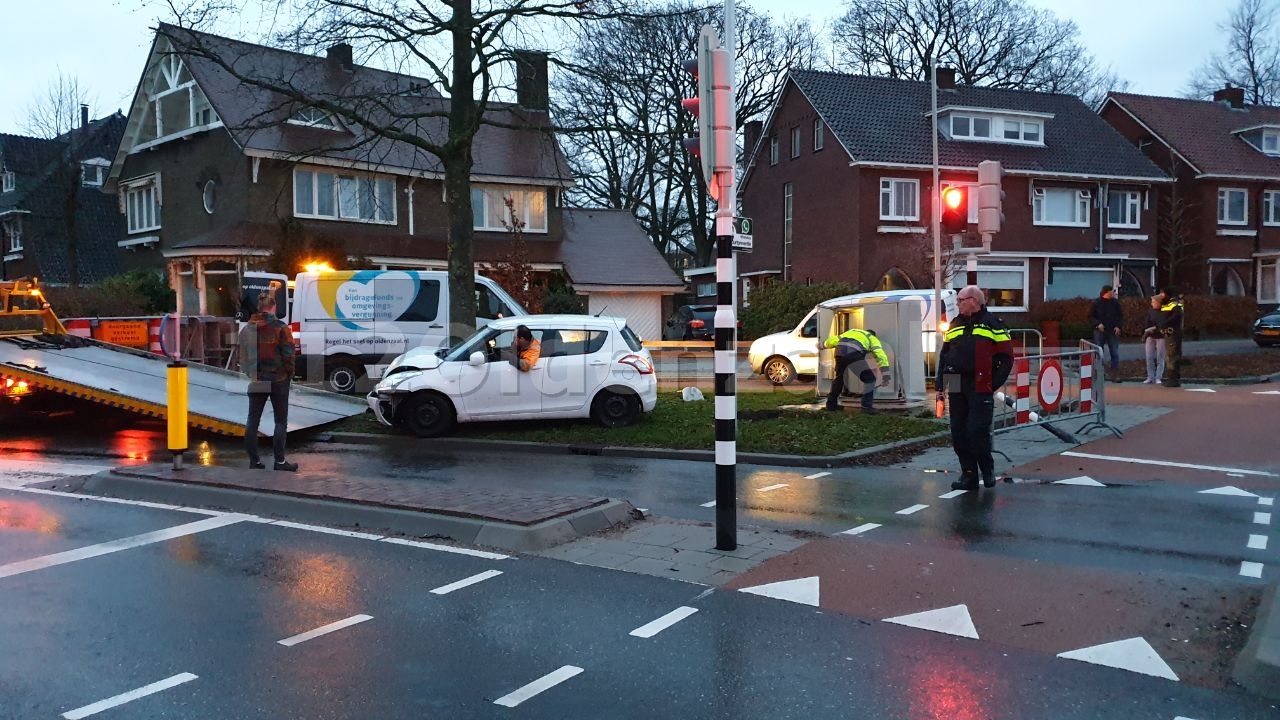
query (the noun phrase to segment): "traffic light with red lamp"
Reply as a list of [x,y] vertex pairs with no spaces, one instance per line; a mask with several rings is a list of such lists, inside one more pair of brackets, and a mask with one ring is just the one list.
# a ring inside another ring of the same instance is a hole
[[941,198],[942,209],[940,223],[943,232],[954,235],[964,233],[968,225],[968,193],[966,188],[962,187],[950,186],[943,190]]
[[721,187],[718,181],[720,173],[732,173],[735,162],[734,134],[731,115],[730,60],[728,51],[721,47],[718,34],[710,25],[703,27],[698,37],[696,57],[683,62],[681,66],[695,78],[696,97],[681,99],[681,107],[696,118],[696,134],[683,140],[684,147],[699,160],[709,193],[719,201]]
[[978,197],[979,201],[978,228],[980,235],[989,236],[998,233],[1003,225],[1004,217],[1002,210],[1002,205],[1005,194],[1002,188],[1002,167],[999,161],[986,160],[978,164]]

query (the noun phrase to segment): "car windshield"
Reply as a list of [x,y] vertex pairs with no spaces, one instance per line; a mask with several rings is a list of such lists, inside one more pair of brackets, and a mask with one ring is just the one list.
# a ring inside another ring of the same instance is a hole
[[[486,326],[461,343],[451,348],[442,356],[445,361],[466,361],[474,351],[482,351],[486,348],[488,340],[498,337],[501,331]],[[510,334],[511,330],[505,331]]]
[[717,308],[714,306],[694,306],[689,308],[693,317],[705,320],[713,320]]

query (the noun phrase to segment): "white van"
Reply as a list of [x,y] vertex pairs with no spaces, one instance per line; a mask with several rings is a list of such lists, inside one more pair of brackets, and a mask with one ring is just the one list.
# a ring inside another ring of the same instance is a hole
[[[392,270],[306,272],[297,275],[292,285],[286,316],[299,349],[296,374],[304,381],[323,382],[330,391],[349,393],[359,391],[367,378],[375,382],[394,358],[413,348],[427,347],[433,350],[447,346],[451,337],[465,337],[471,332],[450,332],[448,272],[440,271]],[[477,275],[474,282],[478,328],[502,317],[524,316],[528,313],[492,279]],[[244,287],[260,286],[271,279],[288,279],[267,273],[245,273]]]
[[[845,308],[874,303],[892,302],[908,297],[922,297],[922,346],[927,356],[931,356],[941,344],[935,342],[934,329],[937,318],[934,306],[934,289],[912,289],[872,292],[842,296],[825,301],[808,313],[794,329],[764,336],[754,341],[749,348],[748,358],[753,372],[762,375],[775,385],[787,385],[800,376],[817,377],[820,346],[825,337],[819,337],[819,308]],[[947,318],[953,318],[957,316],[956,290],[947,288],[941,294],[944,308],[943,327]]]

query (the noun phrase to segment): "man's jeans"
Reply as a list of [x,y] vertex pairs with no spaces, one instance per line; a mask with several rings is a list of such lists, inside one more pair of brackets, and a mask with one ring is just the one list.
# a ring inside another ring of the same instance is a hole
[[1118,334],[1111,330],[1103,332],[1094,330],[1094,343],[1102,347],[1106,347],[1109,355],[1110,361],[1109,368],[1113,373],[1118,371],[1119,363],[1119,339]]
[[274,418],[273,451],[275,463],[285,462],[288,408],[288,400],[290,389],[290,381],[271,381],[269,392],[249,392],[249,411],[245,431],[245,447],[251,461],[259,462],[258,443],[258,432],[261,419],[266,403],[270,400]]
[[1150,337],[1145,338],[1145,348],[1147,371],[1147,381],[1154,382],[1162,380],[1165,373],[1166,361],[1166,342],[1164,336]]

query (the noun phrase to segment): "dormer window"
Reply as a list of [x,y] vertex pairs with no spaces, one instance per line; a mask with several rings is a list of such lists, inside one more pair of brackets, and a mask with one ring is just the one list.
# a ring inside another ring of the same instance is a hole
[[107,175],[110,168],[110,162],[103,158],[96,158],[81,162],[81,185],[87,187],[101,187]]
[[15,175],[12,171],[7,171],[0,173],[0,192],[6,193],[14,191],[16,186]]
[[341,129],[336,120],[331,114],[323,110],[312,107],[308,107],[302,109],[289,118],[289,123],[332,130],[339,130]]
[[1280,131],[1274,130],[1265,130],[1262,135],[1262,148],[1263,152],[1269,155],[1280,155]]
[[940,127],[950,138],[955,140],[1043,145],[1044,122],[1053,115],[994,109],[944,108],[938,112],[947,116],[941,119]]

